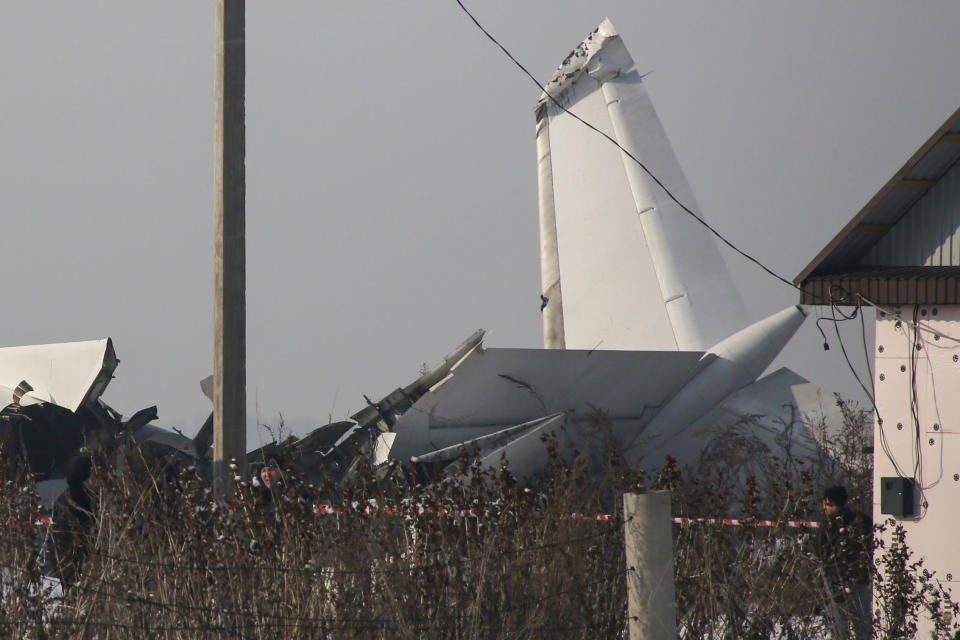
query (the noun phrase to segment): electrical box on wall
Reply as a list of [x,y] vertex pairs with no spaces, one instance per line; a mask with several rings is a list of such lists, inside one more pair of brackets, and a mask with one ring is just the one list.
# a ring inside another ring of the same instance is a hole
[[914,482],[912,478],[894,477],[880,477],[880,513],[899,517],[909,517],[914,515]]

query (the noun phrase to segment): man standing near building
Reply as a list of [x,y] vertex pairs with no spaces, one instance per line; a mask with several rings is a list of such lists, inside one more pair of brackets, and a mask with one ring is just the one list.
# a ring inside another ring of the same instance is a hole
[[872,522],[866,514],[852,511],[847,505],[847,492],[843,486],[831,486],[824,491],[822,502],[824,516],[817,542],[817,550],[822,563],[824,582],[830,594],[833,617],[841,638],[848,637],[848,621],[853,627],[853,637],[857,640],[869,640],[872,636],[872,610],[870,582],[872,574]]

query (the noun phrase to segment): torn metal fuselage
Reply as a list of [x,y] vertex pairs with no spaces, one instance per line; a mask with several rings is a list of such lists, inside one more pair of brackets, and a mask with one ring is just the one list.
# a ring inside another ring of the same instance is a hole
[[272,458],[281,461],[307,481],[318,483],[330,482],[334,484],[351,481],[366,464],[382,471],[386,462],[393,457],[391,451],[395,437],[394,426],[411,407],[438,385],[450,377],[452,370],[466,357],[480,346],[485,332],[481,329],[477,331],[446,356],[440,364],[421,375],[411,383],[388,394],[377,402],[367,399],[368,406],[351,416],[349,421],[336,422],[317,428],[302,438],[291,438],[281,443],[271,443],[247,454],[248,465],[267,464]]
[[329,480],[345,480],[365,461],[374,466],[390,457],[423,479],[458,473],[456,462],[465,454],[483,469],[494,469],[505,463],[516,478],[535,478],[554,452],[569,461],[577,456],[598,471],[613,454],[631,468],[659,468],[668,456],[684,464],[693,464],[712,439],[734,427],[746,427],[757,442],[773,451],[786,436],[795,455],[808,456],[817,450],[796,408],[805,406],[803,392],[811,385],[785,368],[757,380],[805,317],[799,309],[791,308],[749,326],[704,351],[655,351],[546,349],[483,349],[479,331],[433,370],[361,411],[329,449],[315,446],[316,458],[304,458],[305,443],[318,438],[329,425],[292,444],[301,455],[293,467],[310,471],[326,469]]
[[196,454],[189,439],[151,424],[157,417],[156,407],[150,407],[137,412],[127,419],[100,399],[119,364],[111,339],[90,341],[0,348],[0,395],[11,399],[0,413],[0,447],[6,463],[5,472],[9,479],[22,472],[33,476],[43,497],[50,500],[62,489],[69,460],[84,446],[108,453],[125,444],[136,442],[158,459],[172,456],[184,461],[195,461]]

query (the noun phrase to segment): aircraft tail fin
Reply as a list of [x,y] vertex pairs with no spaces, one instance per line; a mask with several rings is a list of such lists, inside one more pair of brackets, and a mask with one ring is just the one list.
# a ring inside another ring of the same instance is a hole
[[[536,105],[544,339],[546,348],[657,350],[704,350],[747,324],[744,306],[712,235],[670,197],[670,193],[691,210],[699,210],[634,63],[610,21],[605,19],[564,61]],[[576,120],[565,108],[596,127],[641,161],[670,191],[660,187],[640,165],[604,137]]]

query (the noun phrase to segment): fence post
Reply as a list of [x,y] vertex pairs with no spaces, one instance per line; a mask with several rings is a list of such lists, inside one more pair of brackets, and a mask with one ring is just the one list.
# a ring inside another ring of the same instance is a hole
[[677,632],[670,496],[670,491],[655,491],[643,494],[623,494],[625,548],[626,552],[629,634],[630,640],[677,640]]

